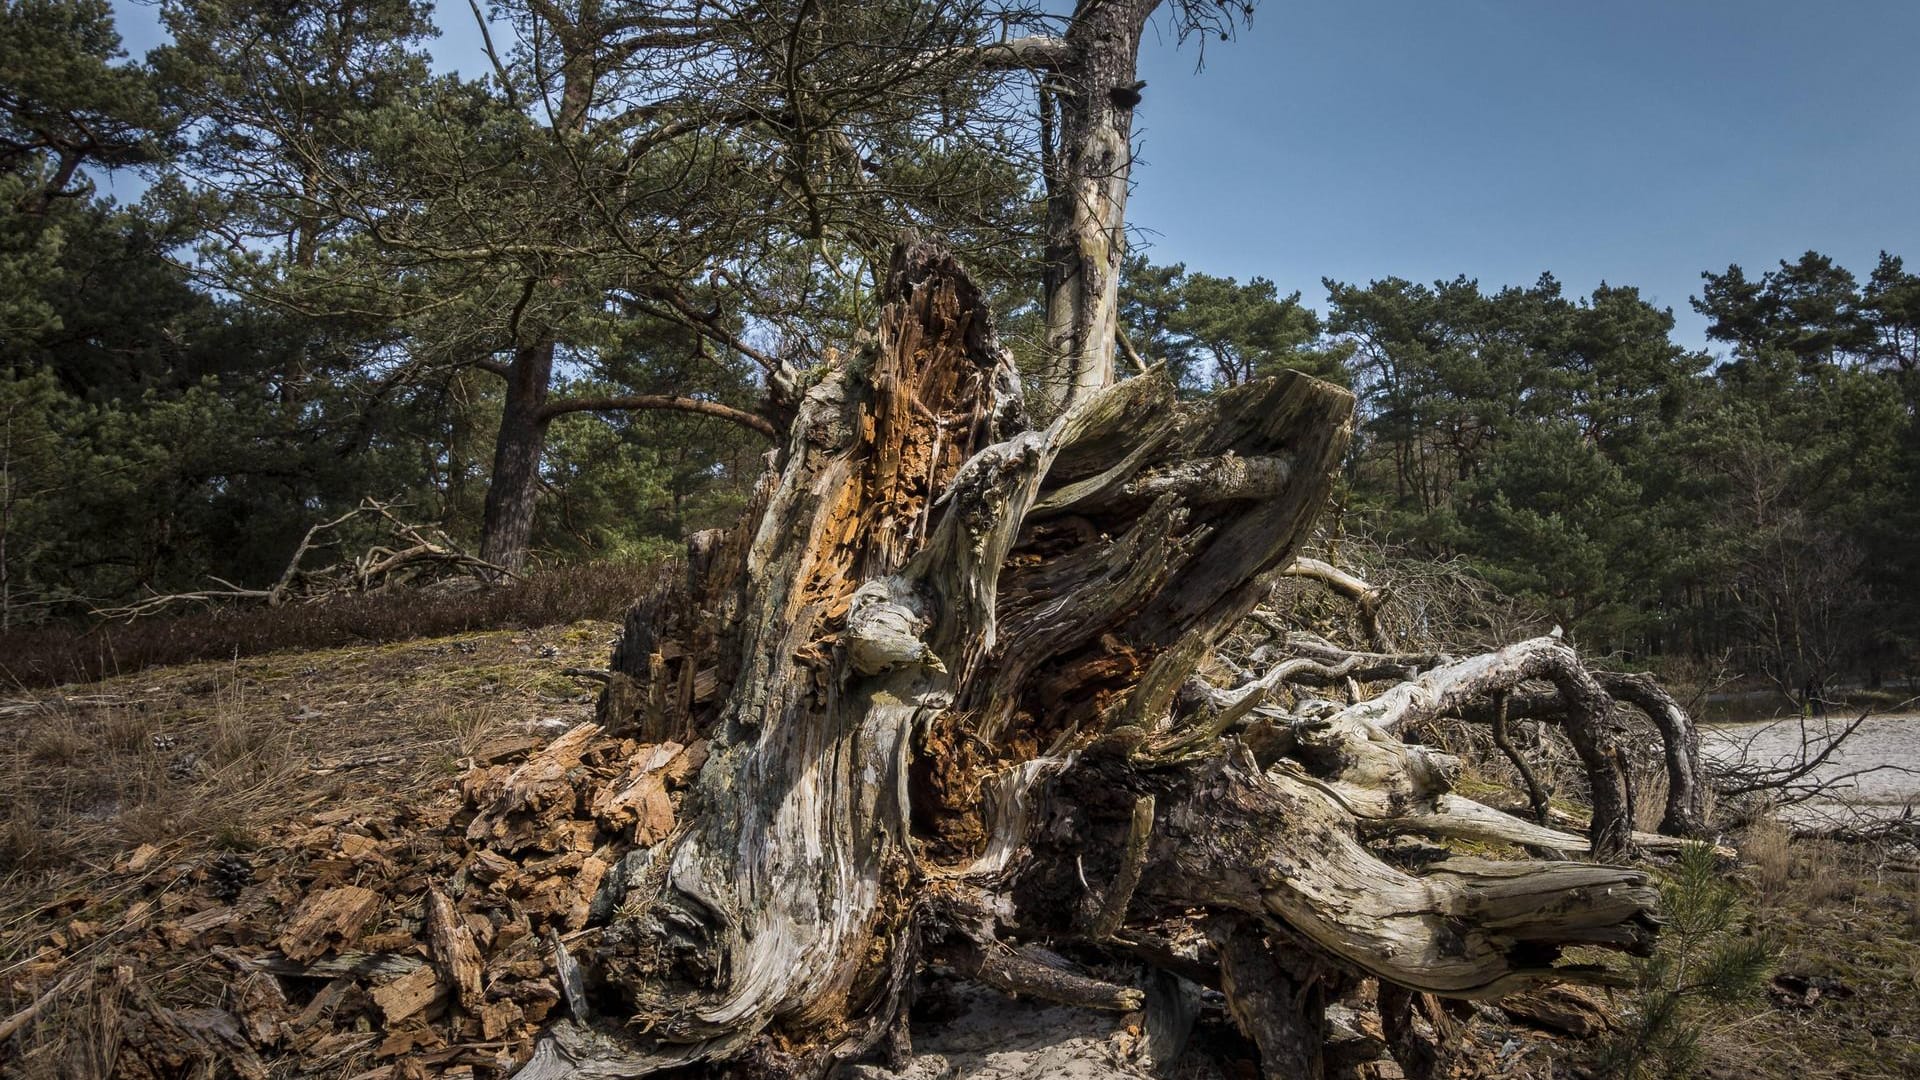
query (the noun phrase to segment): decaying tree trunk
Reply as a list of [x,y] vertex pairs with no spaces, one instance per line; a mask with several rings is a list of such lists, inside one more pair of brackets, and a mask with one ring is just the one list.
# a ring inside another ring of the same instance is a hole
[[[1375,857],[1368,838],[1399,831],[1482,836],[1615,858],[1631,841],[1604,713],[1612,703],[1567,647],[1548,637],[1477,658],[1294,657],[1238,688],[1207,685],[1194,672],[1296,558],[1349,441],[1352,399],[1344,390],[1292,373],[1187,404],[1154,372],[1092,393],[1042,429],[1026,422],[1017,378],[972,284],[942,249],[922,244],[897,254],[875,342],[806,390],[786,446],[739,530],[695,538],[687,572],[634,609],[602,707],[602,722],[647,743],[707,741],[708,756],[672,827],[654,829],[606,875],[604,917],[564,945],[584,974],[574,1017],[553,1027],[522,1077],[638,1076],[700,1061],[727,1061],[745,1074],[815,1075],[876,1045],[902,1017],[901,999],[918,965],[934,961],[1001,988],[1098,1008],[1137,1008],[1140,991],[1037,961],[1026,947],[1096,950],[1220,985],[1276,1076],[1312,1073],[1326,990],[1313,975],[1374,976],[1413,991],[1476,998],[1597,971],[1558,963],[1565,945],[1642,949],[1652,938],[1655,892],[1640,870],[1598,863],[1452,860],[1415,874]],[[1459,713],[1536,678],[1553,684],[1592,782],[1596,814],[1586,839],[1519,820],[1449,793],[1455,763],[1396,734],[1418,718]],[[1366,675],[1401,684],[1353,705],[1304,699],[1289,712],[1274,704],[1282,686]]]

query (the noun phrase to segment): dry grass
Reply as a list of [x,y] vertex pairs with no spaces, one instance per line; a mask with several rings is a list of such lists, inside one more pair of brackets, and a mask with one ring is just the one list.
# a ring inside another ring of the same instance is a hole
[[[528,722],[568,726],[592,715],[592,684],[560,674],[562,667],[604,665],[616,627],[609,622],[582,622],[569,626],[191,664],[0,702],[0,1018],[12,1014],[52,986],[63,988],[30,1026],[0,1051],[0,1074],[50,1078],[105,1076],[119,1044],[117,993],[138,993],[195,1005],[219,1002],[232,977],[216,958],[170,968],[137,986],[114,988],[115,958],[133,917],[156,919],[224,852],[243,852],[260,877],[270,873],[285,837],[320,811],[391,815],[397,805],[436,799],[479,746]],[[131,857],[145,850],[149,856],[136,871]]]
[[1749,826],[1739,838],[1743,874],[1754,885],[1753,924],[1779,946],[1777,970],[1784,975],[1834,980],[1844,990],[1827,993],[1809,1007],[1777,1004],[1726,1010],[1709,1028],[1704,1043],[1709,1053],[1709,1077],[1790,1077],[1794,1080],[1885,1080],[1920,1076],[1920,1012],[1912,1004],[1920,995],[1920,875],[1888,871],[1877,846],[1791,838],[1786,826],[1765,817]]
[[1752,881],[1764,899],[1777,899],[1785,894],[1791,879],[1793,852],[1789,828],[1776,820],[1767,817],[1749,827],[1739,846],[1743,860],[1747,865]]
[[1663,763],[1650,769],[1636,765],[1633,771],[1631,787],[1632,803],[1631,813],[1635,829],[1648,832],[1657,832],[1664,817],[1669,786]]
[[[1920,874],[1907,874],[1910,886],[1907,904],[1909,919],[1909,932],[1920,941]],[[1914,958],[1916,965],[1920,965],[1920,954],[1916,954]],[[1916,986],[1920,988],[1920,977],[1916,977]]]

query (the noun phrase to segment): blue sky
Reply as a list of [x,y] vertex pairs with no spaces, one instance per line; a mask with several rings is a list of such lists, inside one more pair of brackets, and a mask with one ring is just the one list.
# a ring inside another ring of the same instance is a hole
[[[1554,273],[1576,294],[1603,282],[1638,286],[1651,301],[1674,308],[1683,344],[1704,345],[1703,322],[1687,306],[1703,271],[1736,262],[1756,272],[1815,248],[1865,276],[1882,248],[1920,262],[1920,0],[1604,0],[1326,0],[1267,2],[1235,42],[1209,44],[1204,72],[1195,73],[1196,50],[1149,31],[1140,72],[1150,83],[1137,116],[1140,156],[1129,216],[1155,260],[1242,278],[1261,275],[1323,307],[1322,276],[1359,282],[1392,275],[1423,281],[1466,273],[1490,288]],[[478,72],[477,38],[465,0],[440,0],[438,66]],[[158,40],[151,5],[115,0],[129,48],[138,55]]]
[[1264,4],[1238,41],[1209,46],[1204,73],[1167,40],[1144,47],[1139,184],[1129,214],[1153,245],[1152,258],[1237,276],[1264,275],[1322,305],[1321,276],[1356,282],[1392,275],[1423,281],[1465,273],[1487,285],[1531,282],[1544,269],[1583,294],[1601,282],[1638,286],[1649,299],[1675,310],[1683,343],[1704,345],[1704,323],[1688,306],[1702,271],[1737,262],[1754,272],[1813,248],[1866,275],[1883,248],[1920,263],[1920,2],[1781,2],[1774,0],[1427,0]]

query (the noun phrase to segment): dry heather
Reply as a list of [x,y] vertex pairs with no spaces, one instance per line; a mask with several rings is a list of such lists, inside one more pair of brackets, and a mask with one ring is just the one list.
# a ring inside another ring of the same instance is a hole
[[619,620],[630,600],[652,588],[661,570],[656,563],[590,562],[544,570],[508,586],[474,590],[398,589],[329,599],[325,602],[179,609],[172,613],[126,621],[64,622],[0,631],[0,689],[35,688],[133,673],[151,667],[260,655],[283,650],[312,650],[495,630],[546,627],[593,619]]

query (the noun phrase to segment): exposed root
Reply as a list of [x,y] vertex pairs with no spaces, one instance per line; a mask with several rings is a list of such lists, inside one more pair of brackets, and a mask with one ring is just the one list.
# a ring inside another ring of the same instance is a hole
[[[687,581],[652,601],[613,667],[630,685],[606,719],[652,731],[677,722],[714,740],[692,802],[702,811],[665,872],[660,895],[592,950],[649,1028],[620,1058],[635,1072],[738,1054],[771,1032],[792,1072],[810,1072],[878,1040],[899,1016],[901,973],[915,954],[1012,992],[1111,1008],[1133,1007],[1134,991],[1069,969],[1032,943],[1114,951],[1228,987],[1235,1014],[1279,1069],[1318,1068],[1319,1028],[1272,1016],[1266,986],[1295,1001],[1356,972],[1451,997],[1495,996],[1550,980],[1606,978],[1604,971],[1556,962],[1565,945],[1644,950],[1653,935],[1655,894],[1640,871],[1597,864],[1451,861],[1417,874],[1376,858],[1365,840],[1386,831],[1424,831],[1623,857],[1632,836],[1612,744],[1612,700],[1564,643],[1546,637],[1469,659],[1399,653],[1371,619],[1376,654],[1288,635],[1283,654],[1228,689],[1192,685],[1194,668],[1265,596],[1277,574],[1307,572],[1368,606],[1379,590],[1296,556],[1346,442],[1350,398],[1300,377],[1247,385],[1190,408],[1153,372],[1093,395],[1043,430],[1021,430],[1014,382],[967,284],[942,253],[903,253],[867,381],[830,376],[806,396],[779,479],[768,488],[744,541],[704,539]],[[1588,839],[1519,820],[1451,793],[1455,762],[1398,736],[1421,720],[1469,712],[1536,679],[1551,683],[1590,778],[1595,809]],[[1281,703],[1302,688],[1388,682],[1383,691],[1340,705]],[[1155,929],[1210,911],[1208,950]],[[583,1029],[555,1033],[567,1057],[612,1053]],[[616,958],[646,954],[671,958],[653,969]],[[686,689],[711,669],[715,695]]]

